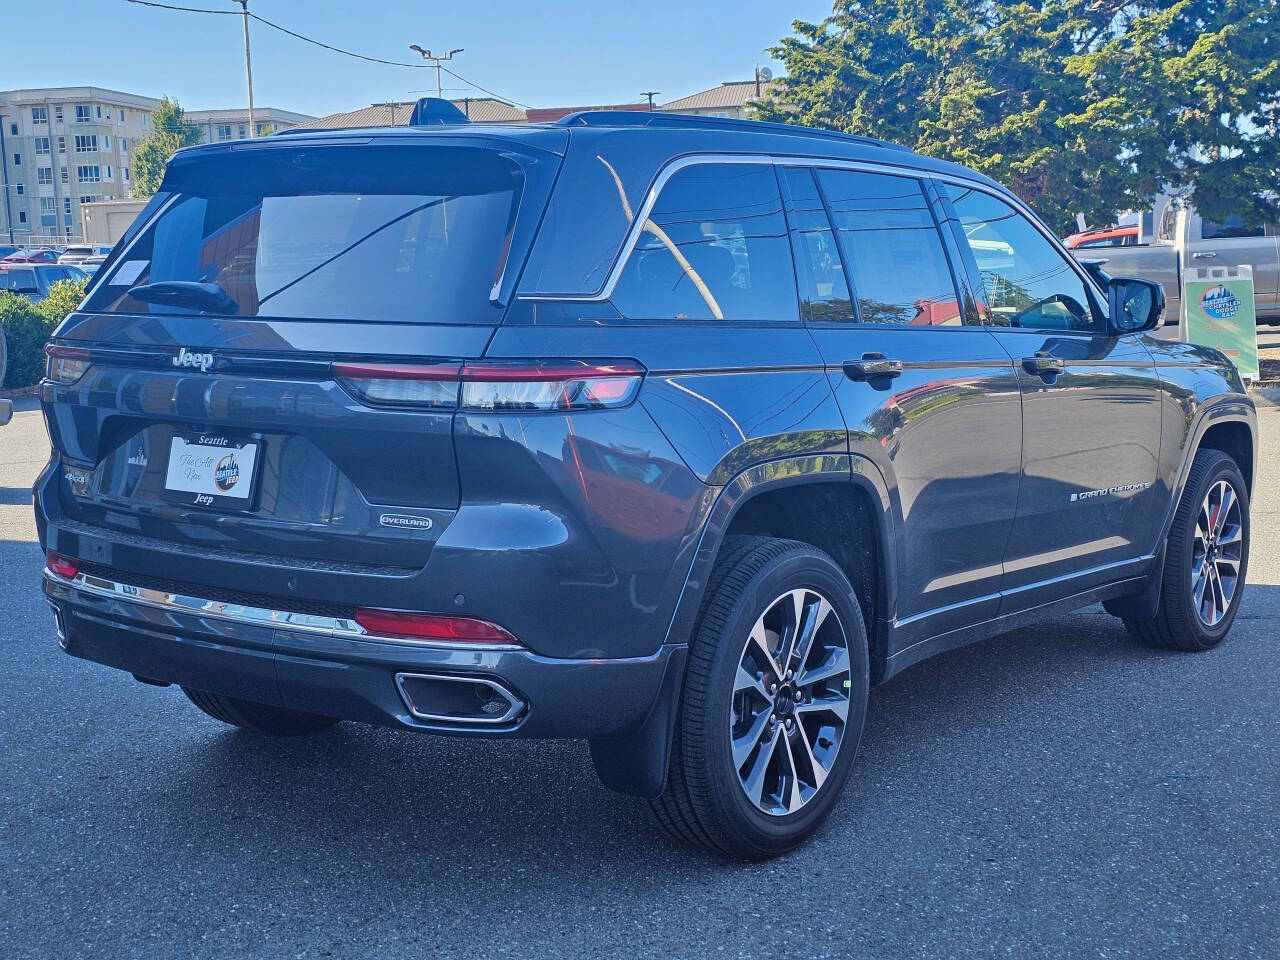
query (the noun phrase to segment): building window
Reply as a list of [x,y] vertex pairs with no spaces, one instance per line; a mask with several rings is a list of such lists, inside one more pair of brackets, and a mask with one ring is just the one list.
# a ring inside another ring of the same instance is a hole
[[13,156],[13,165],[16,167],[21,165],[22,157],[20,153],[15,153]]
[[71,197],[63,197],[64,205],[64,211],[67,215],[71,213]]
[[111,148],[110,140],[109,136],[105,135],[103,137],[103,149],[109,151]]
[[20,196],[24,195],[25,191],[25,187],[23,183],[19,183],[15,185],[16,189],[16,195]]
[[63,108],[60,104],[59,106],[55,106],[55,118],[57,122],[62,122],[64,118],[63,115]]
[[76,105],[76,123],[87,123],[91,121],[92,117],[89,105]]
[[66,185],[69,181],[69,174],[68,167],[62,165],[61,170],[61,182]]
[[34,137],[34,148],[37,155],[49,154],[51,146],[49,137]]
[[123,137],[119,138],[119,147],[122,153],[127,151],[127,139]]
[[98,150],[98,140],[97,135],[77,135],[75,138],[75,149],[76,153],[95,152]]
[[128,167],[122,167],[123,181],[127,185],[130,181],[130,176]]
[[100,181],[100,167],[97,165],[82,165],[77,167],[77,180],[81,183],[92,183]]
[[53,172],[52,167],[39,167],[37,172],[38,184],[43,185],[51,185],[53,182]]
[[238,127],[238,135],[240,139],[246,138],[246,125],[242,123]]
[[47,124],[48,118],[47,107],[41,106],[32,108],[32,118],[33,124]]
[[96,202],[99,198],[92,195],[84,195],[79,197],[79,201],[82,205],[89,203]]
[[220,124],[217,128],[217,139],[220,141],[225,141],[231,139],[231,124]]
[[121,108],[118,112],[118,123],[122,125],[125,121],[125,117],[124,110]]
[[18,127],[17,123],[10,123],[10,131],[11,135],[16,136],[18,135]]
[[66,136],[60,136],[57,138],[58,144],[58,151],[61,155],[66,153]]
[[25,211],[19,211],[18,215],[18,219],[19,223],[27,223],[27,216]]
[[109,180],[113,179],[112,174],[112,169],[110,165],[106,166],[106,179]]
[[102,116],[101,107],[100,105],[95,105],[95,115],[97,120],[101,120]]

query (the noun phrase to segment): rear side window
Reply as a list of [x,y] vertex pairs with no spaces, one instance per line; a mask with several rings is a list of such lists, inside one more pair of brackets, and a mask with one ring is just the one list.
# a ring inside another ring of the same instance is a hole
[[502,312],[488,303],[493,286],[504,266],[522,189],[521,169],[494,150],[384,146],[375,147],[275,148],[204,159],[189,170],[171,169],[165,184],[176,196],[96,288],[87,310],[385,322],[496,323]]
[[816,173],[831,213],[841,251],[853,285],[859,322],[866,323],[961,326],[962,322],[959,300],[943,244],[919,180],[909,177],[845,170],[821,169]]
[[20,268],[9,267],[0,269],[0,289],[16,293],[33,293],[38,292],[37,283],[34,270],[30,268]]
[[612,298],[616,307],[627,317],[637,319],[798,320],[795,278],[779,192],[773,168],[765,163],[696,164],[676,171],[663,187],[620,276]]

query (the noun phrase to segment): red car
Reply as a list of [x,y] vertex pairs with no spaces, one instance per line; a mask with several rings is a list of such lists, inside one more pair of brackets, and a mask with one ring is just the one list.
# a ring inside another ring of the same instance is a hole
[[11,263],[57,263],[59,255],[55,250],[44,248],[32,248],[21,250],[4,257],[0,262]]
[[1138,226],[1134,224],[1124,226],[1097,228],[1068,236],[1064,241],[1064,245],[1070,250],[1100,247],[1133,246],[1138,244]]

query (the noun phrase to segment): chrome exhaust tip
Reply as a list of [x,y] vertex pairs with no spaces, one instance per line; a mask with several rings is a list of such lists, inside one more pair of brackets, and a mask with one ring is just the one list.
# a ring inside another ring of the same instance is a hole
[[434,724],[465,727],[482,726],[497,726],[514,722],[528,707],[524,700],[495,678],[439,674],[398,673],[395,678],[402,700],[414,719]]

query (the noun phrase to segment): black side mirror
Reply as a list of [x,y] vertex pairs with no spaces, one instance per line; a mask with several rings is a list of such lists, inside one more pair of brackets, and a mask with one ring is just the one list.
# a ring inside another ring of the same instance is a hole
[[1159,324],[1165,308],[1165,298],[1162,286],[1156,282],[1135,278],[1111,278],[1107,287],[1109,304],[1109,325],[1113,334],[1126,334],[1154,329]]

